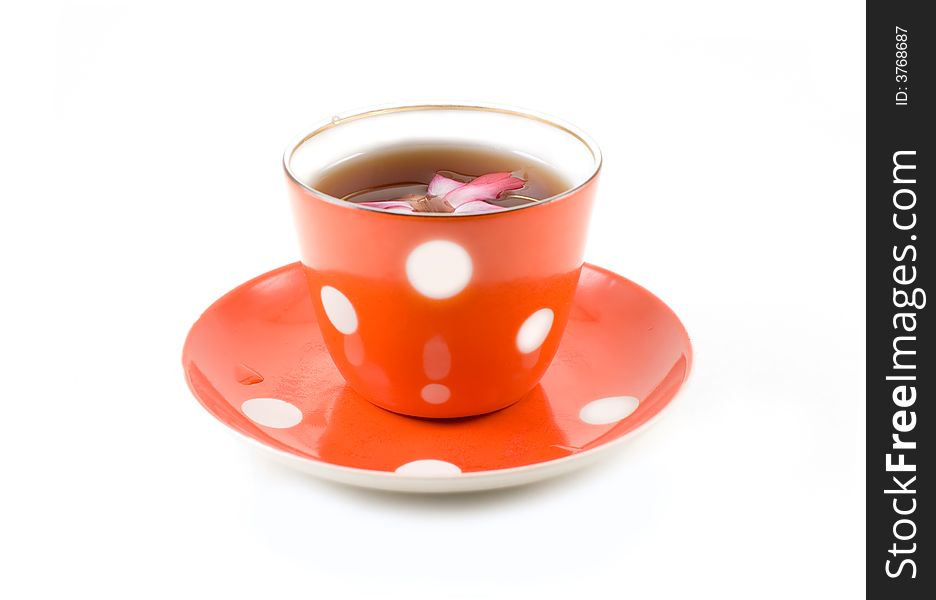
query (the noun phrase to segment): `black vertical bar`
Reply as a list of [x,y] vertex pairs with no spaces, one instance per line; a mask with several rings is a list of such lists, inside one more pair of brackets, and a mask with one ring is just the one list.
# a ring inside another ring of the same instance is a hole
[[930,348],[933,326],[926,296],[932,276],[934,178],[932,140],[936,109],[933,82],[936,71],[933,49],[936,41],[936,19],[924,17],[934,8],[923,3],[870,0],[867,9],[867,98],[866,210],[867,220],[867,583],[869,598],[898,598],[905,600],[936,597],[936,566],[924,558],[933,556],[925,541],[936,539],[930,531],[933,498],[921,490],[932,485],[931,453],[936,441],[932,424],[936,368]]

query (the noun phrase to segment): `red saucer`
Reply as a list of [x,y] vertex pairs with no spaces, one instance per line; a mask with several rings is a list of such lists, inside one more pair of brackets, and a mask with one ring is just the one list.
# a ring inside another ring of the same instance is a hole
[[205,409],[228,427],[290,465],[322,477],[362,486],[404,491],[437,492],[477,490],[528,483],[573,469],[646,425],[670,402],[689,375],[691,348],[686,331],[674,313],[650,292],[614,273],[586,264],[583,269],[570,319],[556,357],[539,385],[519,403],[484,416],[449,420],[416,419],[388,412],[366,401],[347,386],[328,355],[312,309],[307,281],[299,263],[269,272],[231,291],[212,305],[192,327],[183,350],[183,363],[188,384]]

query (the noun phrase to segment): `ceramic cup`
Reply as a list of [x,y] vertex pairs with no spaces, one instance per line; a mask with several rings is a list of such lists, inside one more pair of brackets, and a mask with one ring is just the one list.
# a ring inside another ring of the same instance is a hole
[[[501,409],[519,400],[536,386],[554,357],[568,319],[582,264],[586,233],[601,162],[600,150],[590,138],[571,126],[534,113],[496,106],[410,105],[375,109],[336,116],[307,133],[287,149],[284,161],[305,272],[325,344],[339,371],[354,390],[380,407],[406,415],[435,418],[466,417]],[[546,162],[568,182],[566,192],[533,204],[482,214],[394,213],[346,202],[314,189],[317,174],[347,157],[412,142],[485,146],[522,155],[525,161]]]

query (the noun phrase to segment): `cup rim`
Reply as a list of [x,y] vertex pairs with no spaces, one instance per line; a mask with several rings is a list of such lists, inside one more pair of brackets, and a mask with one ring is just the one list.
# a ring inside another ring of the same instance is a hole
[[[379,213],[395,217],[424,219],[431,218],[459,219],[493,217],[503,213],[534,209],[563,199],[574,194],[594,181],[601,170],[603,159],[597,143],[585,132],[565,121],[530,110],[498,104],[478,103],[413,103],[382,105],[353,110],[335,115],[312,126],[311,131],[297,137],[286,149],[283,156],[283,168],[288,178],[297,185],[319,199],[348,209]],[[444,110],[463,111],[469,110],[513,115],[544,123],[573,136],[583,143],[592,155],[594,162],[590,175],[582,182],[567,190],[534,203],[505,208],[497,212],[456,214],[442,213],[400,213],[341,200],[303,182],[297,177],[290,167],[291,160],[296,151],[307,141],[318,134],[346,123],[370,117],[406,111]]]

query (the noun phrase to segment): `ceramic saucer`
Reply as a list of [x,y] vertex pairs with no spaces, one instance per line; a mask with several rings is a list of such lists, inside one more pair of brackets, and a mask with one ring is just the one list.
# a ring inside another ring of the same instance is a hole
[[406,492],[457,492],[497,488],[529,483],[579,468],[644,428],[669,404],[688,376],[692,349],[686,332],[676,315],[653,294],[621,276],[587,264],[583,269],[571,316],[557,355],[540,384],[524,398],[508,408],[482,416],[449,420],[428,420],[397,415],[370,404],[346,385],[327,353],[312,309],[306,278],[298,262],[275,270],[237,287],[213,304],[191,328],[182,355],[188,385],[206,410],[241,437],[274,458],[310,474],[353,485]]

